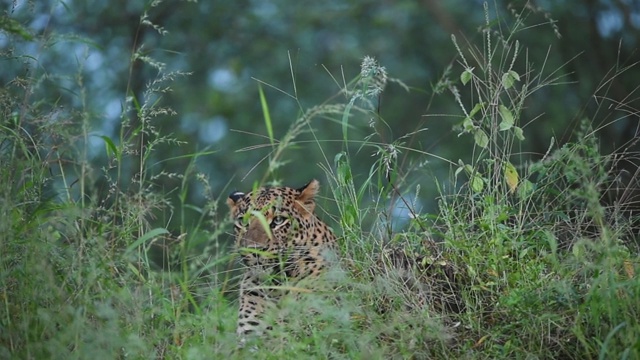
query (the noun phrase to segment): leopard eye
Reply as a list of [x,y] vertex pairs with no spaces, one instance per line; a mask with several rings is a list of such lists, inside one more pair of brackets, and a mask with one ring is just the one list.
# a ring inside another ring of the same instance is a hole
[[272,220],[270,224],[271,228],[274,228],[284,223],[286,219],[284,216],[275,216]]

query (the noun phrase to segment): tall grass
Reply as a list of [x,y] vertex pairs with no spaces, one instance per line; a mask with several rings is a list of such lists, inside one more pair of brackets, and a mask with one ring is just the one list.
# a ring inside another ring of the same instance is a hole
[[[194,163],[205,152],[189,155],[190,164],[182,174],[161,171],[158,164],[179,159],[155,159],[157,148],[181,143],[159,131],[156,122],[174,112],[161,106],[160,92],[170,89],[172,79],[183,74],[165,72],[163,65],[133,50],[133,58],[157,69],[159,76],[140,94],[123,97],[122,126],[117,139],[91,132],[91,111],[83,107],[60,111],[40,90],[42,74],[34,71],[31,78],[17,78],[1,90],[0,189],[0,358],[222,358],[572,358],[577,359],[640,358],[640,290],[637,235],[638,221],[626,200],[607,206],[606,197],[639,184],[623,183],[615,170],[619,161],[636,157],[633,153],[602,154],[589,120],[583,121],[572,142],[558,145],[551,138],[548,152],[530,160],[519,151],[527,139],[523,108],[525,99],[560,79],[526,63],[526,48],[512,37],[524,27],[522,13],[515,16],[511,34],[493,30],[486,7],[487,23],[478,47],[451,39],[459,61],[434,85],[433,93],[448,93],[460,106],[456,131],[473,139],[466,160],[444,159],[410,144],[429,131],[420,128],[393,141],[385,141],[386,121],[379,114],[379,96],[389,86],[407,87],[372,58],[365,57],[359,74],[350,82],[336,80],[340,97],[306,110],[295,92],[287,95],[299,104],[300,115],[278,140],[262,89],[260,95],[268,140],[267,170],[260,183],[279,183],[278,170],[287,162],[287,151],[300,144],[315,146],[323,155],[328,209],[335,208],[333,216],[321,214],[340,236],[339,264],[309,291],[289,295],[268,319],[277,325],[271,333],[240,349],[235,337],[237,279],[232,254],[221,240],[231,228],[204,176],[195,172]],[[313,127],[321,120],[340,129],[343,152],[328,153]],[[439,188],[437,214],[423,213],[418,205],[428,181]],[[89,160],[89,142],[98,137],[109,160],[99,169]],[[203,186],[209,204],[202,208],[189,204],[186,196],[195,182]],[[451,167],[449,179],[437,179],[424,167],[425,161],[441,161]],[[362,152],[373,159],[368,174],[354,174],[351,164]],[[165,194],[154,185],[159,178],[173,179],[177,189]],[[85,105],[80,67],[74,85]],[[180,214],[176,227],[160,214]],[[360,139],[355,129],[369,128],[370,135]],[[196,215],[196,221],[186,221],[187,210]],[[142,17],[140,26],[155,26]],[[408,215],[399,223],[398,210]]]
[[[141,62],[156,69],[159,75],[138,95],[129,90],[122,100],[121,127],[117,138],[91,131],[95,113],[85,107],[87,96],[83,81],[83,59],[78,59],[79,65],[69,92],[78,96],[70,103],[79,105],[65,108],[57,106],[58,99],[46,97],[51,92],[43,87],[50,75],[40,69],[33,55],[4,54],[3,61],[21,63],[30,68],[29,77],[17,76],[0,90],[1,125],[0,146],[2,188],[0,198],[0,300],[0,358],[66,358],[210,358],[211,348],[221,353],[234,351],[235,311],[223,296],[230,291],[229,257],[224,248],[225,226],[212,226],[214,220],[220,218],[207,179],[193,170],[195,160],[206,152],[190,155],[192,162],[183,175],[162,170],[155,149],[162,146],[181,146],[177,140],[160,132],[156,124],[159,119],[174,115],[172,110],[161,106],[161,97],[175,77],[186,74],[165,71],[164,65],[143,55],[140,47],[132,50],[131,63]],[[210,202],[204,209],[187,203],[187,192],[196,181],[202,183]],[[158,215],[170,213],[184,214],[186,209],[196,214],[196,221],[185,222],[183,214],[177,231],[168,232],[169,221]],[[41,51],[46,51],[49,38],[24,37],[20,31],[12,40],[18,50],[21,42],[34,42]],[[174,179],[178,196],[162,193],[155,185],[160,178]],[[96,151],[96,138],[100,143],[108,161],[98,168],[88,153]],[[139,26],[155,26],[142,16]],[[166,164],[178,159],[162,159]]]

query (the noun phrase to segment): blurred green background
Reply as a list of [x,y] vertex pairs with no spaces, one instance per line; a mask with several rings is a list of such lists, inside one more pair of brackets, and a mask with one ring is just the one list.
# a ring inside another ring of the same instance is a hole
[[[261,83],[270,111],[275,139],[280,139],[305,110],[320,104],[347,103],[349,99],[339,90],[358,75],[363,57],[372,56],[386,68],[390,78],[398,79],[410,89],[390,81],[378,101],[378,134],[371,140],[370,117],[359,115],[350,120],[349,140],[345,145],[339,115],[315,118],[310,125],[316,131],[302,135],[282,157],[286,162],[265,178],[298,187],[314,177],[327,182],[320,164],[332,168],[335,155],[348,150],[356,182],[364,180],[375,162],[376,147],[359,147],[364,140],[386,143],[400,142],[416,151],[400,153],[398,171],[401,175],[419,167],[427,169],[401,178],[400,188],[407,191],[421,183],[425,210],[434,209],[435,181],[448,181],[451,163],[472,158],[473,140],[453,128],[465,117],[448,88],[434,94],[436,82],[458,87],[466,107],[473,107],[473,92],[458,83],[463,68],[450,35],[454,35],[464,53],[469,46],[482,53],[484,31],[499,32],[519,41],[520,51],[513,68],[534,85],[551,79],[555,84],[535,91],[527,99],[519,122],[527,140],[517,144],[515,163],[521,165],[546,153],[554,136],[556,147],[570,140],[581,119],[591,119],[606,153],[634,146],[638,131],[640,68],[632,65],[639,61],[640,2],[620,0],[554,1],[491,1],[486,12],[482,1],[463,0],[383,1],[162,1],[93,0],[43,1],[3,1],[3,31],[0,35],[0,50],[6,55],[0,70],[0,79],[5,87],[17,78],[39,78],[38,94],[29,95],[42,100],[42,108],[59,108],[61,116],[77,109],[88,115],[92,143],[87,145],[89,159],[97,170],[108,161],[102,135],[117,141],[123,118],[135,122],[135,115],[123,112],[128,95],[140,101],[147,86],[159,76],[176,70],[190,74],[174,78],[159,101],[177,114],[158,116],[153,126],[164,134],[171,134],[184,144],[165,143],[154,150],[150,171],[184,174],[191,159],[188,154],[207,152],[196,160],[197,171],[208,175],[213,193],[224,199],[232,189],[249,190],[255,182],[264,179],[271,147],[258,92]],[[180,185],[181,178],[159,177],[155,186],[167,194]],[[205,200],[201,184],[194,181],[188,194],[189,202],[201,205]],[[122,179],[135,177],[139,164],[131,160]],[[96,175],[94,184],[98,192],[108,192],[107,181]],[[130,61],[135,50],[153,60]],[[155,26],[140,26],[141,13]],[[160,216],[158,221],[171,227],[169,218]],[[423,128],[428,130],[403,138],[407,134]]]

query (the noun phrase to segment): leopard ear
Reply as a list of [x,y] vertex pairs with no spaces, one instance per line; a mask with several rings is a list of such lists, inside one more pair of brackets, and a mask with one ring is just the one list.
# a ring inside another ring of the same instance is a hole
[[305,217],[310,216],[313,212],[315,208],[315,203],[314,199],[319,189],[319,182],[314,179],[308,183],[304,186],[298,189],[299,194],[296,200],[296,205],[300,206],[303,214],[305,214]]
[[226,202],[229,207],[229,208],[233,209],[236,205],[238,200],[245,196],[245,193],[244,193],[237,191],[233,191],[229,196]]

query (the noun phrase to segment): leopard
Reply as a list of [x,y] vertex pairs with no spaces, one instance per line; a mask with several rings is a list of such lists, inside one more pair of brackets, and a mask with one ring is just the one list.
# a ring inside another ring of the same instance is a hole
[[282,298],[284,285],[316,277],[325,272],[336,252],[337,244],[336,237],[330,227],[319,218],[314,211],[316,207],[315,198],[319,190],[319,182],[314,179],[299,188],[280,186],[259,188],[247,193],[235,191],[230,194],[227,201],[234,224],[235,244],[244,273],[240,281],[239,304],[236,333],[241,347],[250,337],[259,337],[274,328],[263,319],[266,312],[277,307],[278,302]]

